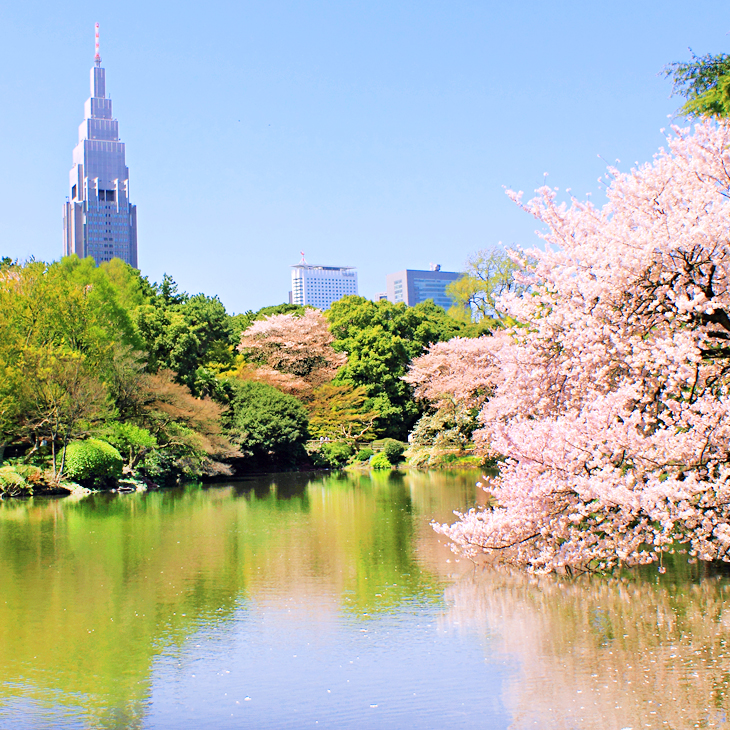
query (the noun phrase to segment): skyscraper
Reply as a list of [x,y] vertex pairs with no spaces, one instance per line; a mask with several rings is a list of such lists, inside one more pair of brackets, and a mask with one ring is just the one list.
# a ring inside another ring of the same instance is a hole
[[92,256],[97,264],[117,257],[137,268],[137,229],[136,206],[129,203],[129,175],[125,160],[125,144],[119,141],[117,120],[112,118],[112,100],[106,97],[105,84],[105,69],[101,67],[99,48],[99,27],[97,22],[96,29],[95,63],[91,70],[91,96],[85,103],[84,120],[79,128],[79,141],[73,152],[73,166],[70,173],[70,198],[64,205],[63,223],[64,237],[64,255],[76,254],[80,257]]

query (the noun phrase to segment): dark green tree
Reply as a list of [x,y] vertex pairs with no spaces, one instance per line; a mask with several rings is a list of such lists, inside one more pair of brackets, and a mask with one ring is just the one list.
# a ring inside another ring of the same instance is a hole
[[363,410],[374,410],[380,413],[375,425],[375,433],[405,441],[411,428],[421,415],[421,406],[414,400],[412,387],[402,380],[409,362],[424,351],[430,344],[447,340],[464,332],[465,324],[454,319],[430,300],[412,307],[383,300],[374,302],[358,296],[347,296],[332,305],[327,315],[335,341],[332,347],[348,354],[348,362],[340,371],[335,381],[364,387],[368,397]]
[[303,445],[308,437],[308,421],[306,411],[301,403],[294,397],[283,393],[269,385],[253,381],[230,380],[233,393],[230,403],[230,409],[226,417],[228,431],[232,439],[245,454],[267,462],[291,463],[303,454]]
[[231,345],[230,319],[219,299],[201,294],[193,296],[178,292],[177,284],[166,274],[161,284],[155,287],[150,302],[137,310],[137,323],[148,354],[148,367],[153,371],[163,368],[174,371],[178,382],[187,385],[195,395],[199,393],[198,380],[207,381],[200,369],[212,362],[218,362],[222,359],[233,362],[233,351]]

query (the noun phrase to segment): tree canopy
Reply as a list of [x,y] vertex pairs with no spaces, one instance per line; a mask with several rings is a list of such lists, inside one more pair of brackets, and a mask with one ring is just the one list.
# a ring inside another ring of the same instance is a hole
[[716,55],[710,54],[701,57],[694,54],[691,62],[676,62],[667,65],[664,70],[665,75],[673,80],[673,92],[688,99],[679,111],[683,114],[694,117],[704,116],[725,118],[730,117],[730,54],[721,53]]
[[500,308],[500,297],[505,292],[518,289],[519,285],[514,281],[513,274],[520,268],[507,251],[499,248],[479,250],[467,259],[465,270],[461,277],[447,286],[447,292],[455,303],[448,313],[458,319],[482,321],[493,326],[500,320],[504,313]]
[[236,380],[232,382],[234,391],[227,423],[231,435],[236,444],[247,454],[268,461],[292,462],[303,453],[302,447],[308,436],[308,420],[305,408],[295,397],[281,392],[272,386],[260,382]]
[[461,332],[465,325],[450,317],[430,300],[412,307],[383,300],[374,302],[358,296],[347,296],[333,304],[326,314],[334,339],[333,347],[338,351],[347,353],[347,362],[339,371],[335,382],[364,388],[368,397],[363,409],[376,411],[379,415],[375,424],[375,432],[379,435],[405,440],[411,428],[421,414],[421,408],[414,398],[412,386],[402,379],[410,360],[421,354],[430,344],[450,339]]
[[[546,225],[545,250],[533,249],[530,293],[505,295],[503,306],[521,325],[480,340],[485,368],[463,368],[465,394],[482,378],[492,390],[480,413],[481,429],[475,433],[483,450],[505,459],[489,488],[496,506],[464,514],[456,524],[439,528],[467,553],[486,552],[542,572],[567,568],[602,571],[613,567],[661,561],[664,553],[683,545],[693,558],[730,561],[730,346],[730,249],[726,225],[730,217],[730,127],[705,121],[691,132],[677,128],[653,162],[625,174],[614,169],[604,209],[574,200],[571,207],[557,204],[555,191],[545,186],[524,209]],[[446,371],[443,386],[426,377],[430,392],[458,392]],[[455,347],[452,374],[460,369],[459,348]]]

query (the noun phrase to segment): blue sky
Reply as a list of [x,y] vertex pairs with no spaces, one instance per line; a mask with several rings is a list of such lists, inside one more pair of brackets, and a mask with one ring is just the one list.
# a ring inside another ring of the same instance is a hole
[[689,59],[689,46],[698,54],[730,50],[730,3],[711,0],[651,2],[469,2],[461,0],[298,2],[294,1],[177,3],[129,0],[125,3],[0,2],[0,94],[3,101],[0,117],[0,255],[53,260],[61,254],[61,213],[93,58],[93,24],[101,23],[101,52],[122,140],[126,142],[132,202],[138,205],[140,267],[153,281],[170,272],[184,290],[219,295],[229,311],[237,312],[287,300],[290,269],[303,249],[310,263],[357,266],[363,296],[385,289],[386,273],[438,263],[446,270],[459,270],[470,252],[500,243],[533,245],[535,222],[506,198],[504,185],[530,193],[547,178],[549,184],[601,202],[599,179],[607,164],[620,159],[622,170],[650,159],[664,141],[660,131],[681,103],[659,72],[668,61]]

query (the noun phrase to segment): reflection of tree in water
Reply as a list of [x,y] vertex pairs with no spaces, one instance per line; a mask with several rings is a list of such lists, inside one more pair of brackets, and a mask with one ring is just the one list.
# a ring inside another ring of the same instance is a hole
[[[144,724],[154,663],[161,653],[184,648],[199,629],[226,625],[242,605],[248,610],[270,609],[289,615],[292,604],[298,608],[291,622],[330,615],[333,620],[391,612],[409,600],[439,601],[439,580],[415,558],[415,545],[424,531],[435,541],[428,519],[467,505],[461,497],[454,502],[454,478],[439,480],[419,476],[278,474],[202,489],[195,487],[130,495],[96,494],[75,502],[71,499],[0,503],[0,554],[4,555],[0,583],[0,673],[7,682],[0,694],[0,723],[30,707],[35,715],[71,713],[93,728],[138,728]],[[471,477],[465,491],[475,491]]]
[[483,632],[490,649],[505,653],[507,661],[519,667],[506,687],[503,700],[514,719],[509,729],[538,728],[542,730],[628,728],[669,728],[673,729],[725,727],[730,721],[730,603],[726,606],[730,585],[725,577],[708,575],[695,582],[678,575],[642,579],[639,575],[615,579],[587,578],[564,580],[553,577],[533,577],[502,571],[472,573],[445,591],[450,606],[445,622],[459,629]]

